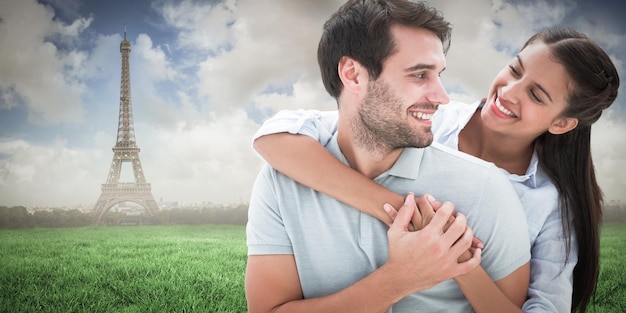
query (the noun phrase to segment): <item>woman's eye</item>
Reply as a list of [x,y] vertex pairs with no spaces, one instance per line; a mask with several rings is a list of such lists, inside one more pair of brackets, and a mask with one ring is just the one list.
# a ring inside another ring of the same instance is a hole
[[514,76],[519,77],[520,75],[516,68],[512,65],[509,65],[510,70],[513,74]]
[[540,97],[533,91],[529,92],[531,93],[531,97],[537,102],[541,103],[542,101]]

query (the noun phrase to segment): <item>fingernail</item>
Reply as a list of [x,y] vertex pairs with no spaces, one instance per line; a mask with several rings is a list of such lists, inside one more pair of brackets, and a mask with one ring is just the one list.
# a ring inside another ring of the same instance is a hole
[[390,213],[392,211],[392,207],[389,203],[385,203],[383,206],[384,210],[388,213]]
[[427,199],[432,202],[432,201],[436,201],[436,200],[432,195],[428,194],[427,195]]
[[406,205],[410,204],[411,198],[412,200],[414,198],[414,194],[410,192],[405,199],[405,200],[404,204]]

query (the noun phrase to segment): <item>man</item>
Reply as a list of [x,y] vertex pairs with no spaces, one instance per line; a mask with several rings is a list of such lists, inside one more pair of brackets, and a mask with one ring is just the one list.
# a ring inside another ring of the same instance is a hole
[[[530,254],[525,219],[518,198],[507,180],[494,166],[474,158],[439,147],[427,147],[432,141],[430,118],[440,104],[449,102],[438,75],[445,69],[445,52],[449,44],[450,26],[432,8],[402,0],[376,1],[348,1],[326,23],[318,51],[318,58],[326,90],[337,99],[339,110],[338,132],[325,147],[340,160],[395,192],[408,195],[407,201],[389,230],[374,218],[351,208],[336,200],[297,183],[267,166],[259,173],[252,195],[247,229],[249,254],[246,278],[246,294],[250,312],[381,312],[392,308],[393,312],[460,312],[471,311],[471,306],[451,278],[470,272],[481,262],[480,248],[469,258],[458,263],[459,257],[470,248],[474,232],[486,244],[481,265],[493,279],[506,286],[527,271]],[[455,211],[451,203],[446,203],[435,212],[430,224],[415,233],[407,230],[414,208],[412,192],[418,194],[429,193],[455,204],[459,212],[451,224],[446,224]],[[523,285],[506,292],[525,293],[528,285]],[[472,222],[472,229],[466,226],[466,218]]]

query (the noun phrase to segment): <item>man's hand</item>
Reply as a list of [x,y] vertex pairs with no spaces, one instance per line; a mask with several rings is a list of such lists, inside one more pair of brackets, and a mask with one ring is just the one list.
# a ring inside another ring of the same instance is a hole
[[[388,232],[389,246],[389,258],[385,266],[395,273],[403,273],[397,276],[399,284],[407,294],[430,288],[443,281],[469,272],[481,263],[481,248],[473,249],[469,257],[459,263],[459,258],[470,249],[474,238],[472,230],[467,225],[465,216],[459,213],[454,217],[454,206],[450,203],[445,203],[421,220],[429,220],[421,229],[413,232],[409,231],[409,225],[417,208],[413,194],[408,194],[405,203],[400,209]],[[448,222],[453,217],[452,223]]]

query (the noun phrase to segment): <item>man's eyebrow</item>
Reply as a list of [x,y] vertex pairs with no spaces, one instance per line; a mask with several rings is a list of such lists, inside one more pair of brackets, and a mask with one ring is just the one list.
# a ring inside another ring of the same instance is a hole
[[429,64],[418,64],[411,67],[405,69],[405,72],[410,72],[422,70],[424,69],[433,70],[436,68],[435,65]]
[[[535,83],[536,87],[539,89],[549,98],[550,102],[554,102],[553,101],[550,95],[544,87],[537,83]],[[516,57],[519,63],[522,70],[524,70],[523,62],[522,61],[519,55],[516,56]]]
[[[409,73],[412,72],[426,69],[427,70],[435,70],[436,68],[436,66],[432,64],[423,64],[421,63],[405,69],[405,72]],[[446,70],[445,66],[439,73],[441,73]]]

